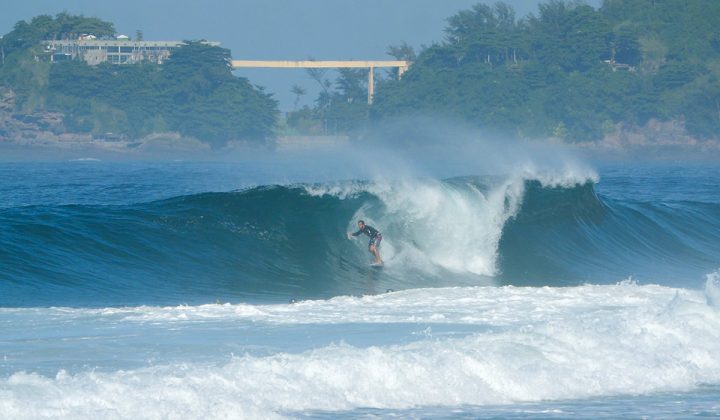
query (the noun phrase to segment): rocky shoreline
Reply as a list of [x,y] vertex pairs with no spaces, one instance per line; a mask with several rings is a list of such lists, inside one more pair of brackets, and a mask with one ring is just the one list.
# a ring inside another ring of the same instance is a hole
[[[109,133],[98,135],[70,132],[63,123],[64,114],[57,112],[16,113],[15,93],[10,90],[0,90],[0,146],[5,150],[84,152],[108,153],[132,156],[167,154],[215,154],[222,151],[213,151],[209,145],[194,138],[188,138],[174,132],[154,133],[138,139],[131,139],[126,136]],[[561,139],[526,140],[530,142],[547,141],[556,144],[562,144],[584,155],[600,158],[626,158],[636,156],[646,158],[671,159],[680,155],[686,158],[708,159],[720,157],[720,140],[700,140],[688,135],[681,122],[650,120],[644,127],[635,127],[618,124],[603,139],[596,141],[572,143],[565,142]],[[345,144],[349,141],[347,136],[280,136],[264,146],[280,151],[311,147],[328,147]],[[222,150],[247,149],[251,145],[241,142],[231,142]]]

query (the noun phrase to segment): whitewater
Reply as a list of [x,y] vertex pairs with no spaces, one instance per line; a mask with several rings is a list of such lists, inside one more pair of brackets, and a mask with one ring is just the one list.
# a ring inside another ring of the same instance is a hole
[[[303,177],[287,170],[273,179],[280,165],[176,162],[158,163],[118,163],[88,160],[56,163],[0,163],[0,418],[353,418],[360,417],[439,418],[694,417],[720,414],[720,169],[709,165],[598,166],[522,164],[510,171],[467,171],[439,176],[428,172],[398,176]],[[360,217],[383,232],[383,270],[371,269],[365,241],[344,238]]]

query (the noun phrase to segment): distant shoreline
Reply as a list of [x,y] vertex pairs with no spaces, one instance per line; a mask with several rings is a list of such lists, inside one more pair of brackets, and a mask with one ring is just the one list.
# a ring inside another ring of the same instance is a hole
[[[241,157],[245,159],[268,153],[283,153],[310,152],[345,147],[356,142],[345,136],[279,136],[263,143],[253,142],[230,142],[222,148],[214,149],[197,139],[184,137],[176,133],[156,133],[137,140],[119,140],[111,141],[94,138],[88,135],[64,134],[61,138],[8,140],[0,138],[0,161],[17,160],[71,160],[85,158],[105,160],[145,160],[149,159],[170,160],[226,160]],[[568,143],[556,138],[517,140],[521,144],[546,144],[562,147],[571,152],[592,160],[615,160],[632,159],[664,161],[682,159],[702,161],[720,159],[720,140],[699,140],[688,137],[645,133],[627,131],[595,141]]]

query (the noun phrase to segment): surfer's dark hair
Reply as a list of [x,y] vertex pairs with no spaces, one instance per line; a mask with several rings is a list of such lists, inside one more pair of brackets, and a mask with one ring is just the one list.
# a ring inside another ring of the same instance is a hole
[[364,225],[365,224],[364,220],[358,220],[358,224],[362,223]]

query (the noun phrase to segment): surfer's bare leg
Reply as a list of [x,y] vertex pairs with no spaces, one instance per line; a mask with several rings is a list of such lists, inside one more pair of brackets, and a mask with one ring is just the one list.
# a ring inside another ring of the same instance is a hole
[[378,264],[382,264],[382,259],[381,259],[378,251],[376,246],[375,245],[371,245],[369,246],[369,250],[375,257],[375,263]]

